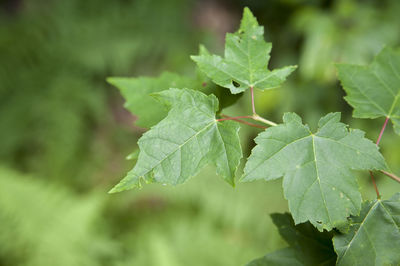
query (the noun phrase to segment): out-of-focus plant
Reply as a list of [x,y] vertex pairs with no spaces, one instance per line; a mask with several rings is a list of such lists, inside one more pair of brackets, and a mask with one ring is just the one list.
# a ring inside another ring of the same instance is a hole
[[381,1],[372,1],[340,0],[338,1],[333,1],[331,9],[322,9],[315,7],[307,7],[299,10],[292,20],[292,24],[294,29],[303,35],[304,41],[302,45],[299,63],[302,66],[299,71],[302,77],[308,80],[312,79],[321,82],[335,82],[336,78],[336,74],[334,66],[334,62],[350,62],[362,64],[367,62],[386,45],[397,45],[400,41],[400,35],[398,29],[400,26],[400,19],[398,15],[400,11],[400,2],[395,0]]

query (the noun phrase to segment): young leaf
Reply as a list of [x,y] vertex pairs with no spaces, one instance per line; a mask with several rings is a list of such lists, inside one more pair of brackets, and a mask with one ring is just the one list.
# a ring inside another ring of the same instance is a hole
[[111,192],[117,192],[141,186],[141,179],[148,183],[154,182],[174,185],[182,183],[192,176],[196,175],[205,164],[212,163],[216,165],[217,171],[229,184],[234,185],[234,176],[242,155],[238,134],[239,125],[232,121],[217,122],[215,114],[218,109],[218,99],[213,95],[206,95],[197,91],[186,89],[171,89],[159,93],[155,95],[159,100],[171,108],[166,118],[147,132],[140,138],[138,143],[140,151],[137,164],[117,186],[113,188]]
[[330,230],[344,222],[350,214],[358,215],[361,207],[361,197],[356,180],[350,170],[387,169],[384,159],[373,142],[364,137],[364,132],[357,130],[349,130],[346,125],[340,122],[340,113],[331,113],[320,119],[318,133],[312,133],[307,125],[303,125],[300,117],[293,113],[286,113],[283,118],[284,123],[275,127],[268,128],[255,139],[257,144],[247,162],[244,171],[243,181],[251,181],[259,179],[272,180],[283,176],[284,195],[289,200],[289,208],[296,224],[309,220],[315,226],[320,230],[326,229]]
[[251,87],[263,90],[279,87],[290,73],[294,71],[295,66],[290,66],[278,69],[272,71],[268,70],[269,55],[272,47],[271,43],[266,43],[263,36],[264,30],[262,26],[259,26],[256,19],[248,8],[245,8],[239,30],[235,34],[226,33],[225,54],[225,59],[219,56],[206,53],[191,57],[197,64],[200,69],[217,84],[228,89],[234,94],[242,92]]
[[277,265],[335,265],[336,255],[332,243],[333,234],[328,232],[320,232],[308,222],[296,226],[290,214],[287,213],[283,214],[272,214],[271,216],[274,223],[278,228],[281,235],[286,241],[290,247],[270,253],[259,259],[252,261],[248,266]]
[[397,265],[400,261],[400,193],[396,193],[390,200],[375,200],[371,202],[364,202],[360,216],[350,218],[350,228],[348,233],[336,235],[333,239],[335,249],[338,255],[337,265]]
[[400,50],[394,50],[389,48],[385,48],[378,54],[373,62],[369,66],[365,66],[345,64],[341,64],[337,65],[338,75],[343,87],[347,94],[345,98],[348,103],[354,108],[353,116],[359,118],[369,118],[386,117],[390,118],[394,126],[395,131],[400,135]]

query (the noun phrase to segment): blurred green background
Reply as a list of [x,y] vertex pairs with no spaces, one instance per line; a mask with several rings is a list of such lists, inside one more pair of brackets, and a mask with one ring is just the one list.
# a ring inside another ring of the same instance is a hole
[[[136,148],[136,141],[145,130],[134,125],[135,118],[123,108],[123,100],[116,88],[104,82],[107,76],[156,76],[165,70],[188,75],[196,70],[188,55],[197,53],[199,42],[204,44],[213,52],[222,53],[225,32],[237,30],[243,6],[249,6],[265,29],[267,40],[273,42],[271,68],[298,63],[299,68],[280,89],[256,94],[256,103],[259,113],[279,123],[285,111],[296,111],[314,128],[320,116],[328,112],[341,111],[345,122],[367,132],[368,138],[376,139],[383,121],[351,119],[351,109],[343,99],[344,94],[338,83],[334,67],[334,62],[367,63],[386,45],[399,46],[400,39],[400,0],[331,1],[327,0],[238,0],[230,1],[182,0],[116,0],[112,1],[100,0],[0,0],[0,265],[67,265],[155,265],[159,266],[202,265],[242,265],[254,258],[284,246],[269,217],[270,213],[287,211],[287,203],[282,194],[281,181],[240,184],[233,189],[216,176],[213,168],[207,168],[198,176],[178,187],[147,185],[143,189],[110,195],[106,193],[135,163],[124,158]],[[400,139],[389,126],[380,146],[393,172],[400,173]],[[246,157],[254,144],[253,139],[260,130],[243,126],[241,130],[242,145]],[[377,175],[377,181],[384,199],[390,197],[400,187],[388,178]],[[367,172],[357,173],[365,200],[374,198],[374,191]],[[231,115],[248,114],[250,109],[249,95],[245,94],[237,105],[223,112]]]

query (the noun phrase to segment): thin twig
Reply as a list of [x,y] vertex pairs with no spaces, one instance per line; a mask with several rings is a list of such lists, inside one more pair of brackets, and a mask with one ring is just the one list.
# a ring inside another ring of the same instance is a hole
[[253,114],[252,119],[253,119],[257,121],[259,121],[263,123],[267,124],[271,126],[277,126],[277,124],[271,121],[261,117],[257,114]]
[[[387,124],[389,120],[389,117],[386,117],[385,121],[382,127],[378,138],[376,142],[376,146],[379,146],[379,144],[381,140]],[[370,171],[370,175],[377,195],[378,200],[379,198],[380,200],[380,194],[373,175],[372,171]],[[389,176],[392,177],[393,179],[393,176]],[[380,171],[383,172],[385,171]],[[390,174],[389,172],[388,174]]]
[[377,199],[380,199],[381,198],[380,195],[378,188],[376,184],[375,179],[373,175],[372,171],[368,171],[370,172],[371,179],[373,183],[377,196]]
[[[376,143],[376,147],[377,145],[378,147],[381,140],[387,124],[389,119],[389,117],[386,117],[386,119],[382,127],[378,138]],[[371,180],[372,180],[377,196],[378,199],[380,199],[380,194],[373,175],[372,171],[370,171]]]
[[386,119],[383,125],[378,138],[376,144],[378,146],[380,142],[384,132],[387,124],[389,120],[389,117],[386,117]]
[[396,181],[400,183],[400,178],[393,174],[385,171],[384,170],[380,170],[380,172],[386,175]]
[[277,124],[260,116],[256,113],[254,95],[254,90],[253,86],[250,86],[251,98],[252,109],[253,115],[251,118],[252,119],[266,124],[272,126],[276,126]]
[[217,121],[233,120],[243,118],[247,118],[252,119],[252,116],[238,116],[232,117],[225,115],[220,115],[227,118],[225,118],[217,119]]
[[[238,119],[238,117],[231,117],[224,115],[221,116],[226,117],[226,118],[221,119],[217,119],[217,121],[222,121],[231,120],[236,121],[240,123],[241,123],[254,127],[264,129],[268,128],[266,127],[252,123],[242,120]],[[247,118],[251,118],[249,117],[244,117]]]

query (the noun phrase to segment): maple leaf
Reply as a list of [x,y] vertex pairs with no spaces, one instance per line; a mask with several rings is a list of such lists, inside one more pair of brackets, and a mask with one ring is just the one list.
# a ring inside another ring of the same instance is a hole
[[208,162],[216,165],[217,171],[229,184],[234,185],[235,172],[242,157],[242,153],[238,134],[239,125],[232,121],[218,122],[215,117],[218,106],[218,99],[213,95],[208,95],[194,90],[184,89],[170,89],[153,95],[170,108],[167,117],[148,131],[140,138],[138,143],[140,151],[136,165],[118,185],[110,191],[116,192],[141,186],[141,180],[150,183],[154,182],[175,185],[183,183],[190,177],[196,175]]
[[315,226],[320,230],[326,229],[330,230],[334,227],[345,222],[348,215],[358,215],[361,205],[361,198],[356,179],[350,170],[386,169],[386,164],[376,145],[364,137],[364,132],[357,130],[349,130],[346,125],[340,122],[340,113],[331,113],[320,119],[318,132],[312,133],[307,125],[303,125],[300,117],[293,113],[286,113],[283,118],[284,123],[267,129],[258,135],[255,140],[257,144],[253,150],[246,164],[242,181],[251,181],[259,179],[272,180],[283,176],[284,195],[289,200],[289,208],[296,224],[309,220]]

